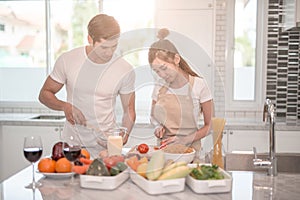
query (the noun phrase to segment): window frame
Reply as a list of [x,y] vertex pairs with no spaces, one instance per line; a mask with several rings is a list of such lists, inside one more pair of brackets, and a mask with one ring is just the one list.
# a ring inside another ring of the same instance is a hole
[[227,1],[227,22],[226,51],[227,53],[226,58],[225,83],[225,91],[226,111],[245,111],[261,111],[264,102],[265,94],[265,83],[266,77],[265,73],[266,59],[267,32],[266,28],[267,22],[267,1],[263,1],[257,0],[257,23],[256,28],[257,32],[256,36],[255,69],[255,73],[254,100],[234,100],[234,76],[234,36],[234,19],[235,1]]

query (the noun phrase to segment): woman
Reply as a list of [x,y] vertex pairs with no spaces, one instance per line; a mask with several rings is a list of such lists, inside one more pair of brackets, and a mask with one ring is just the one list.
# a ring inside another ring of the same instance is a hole
[[[213,107],[211,94],[207,84],[204,78],[199,76],[192,70],[188,64],[180,55],[174,44],[165,38],[170,32],[166,29],[160,29],[158,36],[159,40],[151,45],[148,55],[148,60],[153,70],[159,77],[163,79],[165,83],[162,85],[156,85],[152,95],[152,103],[151,120],[156,126],[154,134],[157,138],[161,139],[161,144],[180,143],[186,145],[190,145],[195,148],[196,152],[195,160],[200,158],[201,138],[205,137],[210,130]],[[204,123],[199,129],[197,122],[201,111],[203,113]]]

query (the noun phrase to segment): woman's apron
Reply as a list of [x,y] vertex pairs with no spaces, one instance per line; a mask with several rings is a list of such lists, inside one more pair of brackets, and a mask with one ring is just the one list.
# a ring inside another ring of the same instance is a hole
[[[166,134],[164,135],[163,139],[167,138],[171,136],[184,137],[191,134],[195,133],[198,129],[197,124],[195,120],[192,96],[192,89],[194,81],[194,77],[189,76],[189,87],[187,95],[183,95],[169,94],[167,93],[168,89],[165,85],[159,91],[157,101],[154,107],[153,113],[154,117],[160,124],[164,126],[166,130]],[[196,150],[195,159],[200,159],[201,140],[196,141],[192,142],[191,146]]]

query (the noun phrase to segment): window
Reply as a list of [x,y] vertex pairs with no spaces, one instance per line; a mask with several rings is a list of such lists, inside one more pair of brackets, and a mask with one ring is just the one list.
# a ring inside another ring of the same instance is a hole
[[[38,102],[38,97],[39,91],[46,77],[50,71],[55,59],[64,51],[75,47],[75,46],[84,44],[86,37],[82,37],[85,33],[87,23],[91,16],[99,12],[98,5],[98,1],[94,0],[83,1],[79,0],[70,0],[58,1],[54,0],[46,1],[25,0],[21,1],[4,1],[0,0],[0,22],[5,24],[5,32],[1,33],[0,48],[0,102]],[[65,99],[64,89],[58,95]],[[85,14],[82,14],[83,9]],[[46,24],[48,25],[46,30]]]
[[41,1],[0,1],[0,23],[5,25],[5,31],[0,32],[0,86],[0,101],[2,102],[15,101],[13,102],[22,101],[36,101],[41,84],[46,76],[45,65],[46,56],[45,47],[45,4]]
[[[47,76],[52,70],[53,65],[58,56],[65,51],[82,45],[87,44],[87,24],[92,17],[102,11],[107,14],[114,16],[119,21],[122,32],[144,28],[153,28],[154,8],[154,0],[100,0],[62,0],[64,1],[50,0],[39,1],[33,0],[18,0],[8,1],[0,0],[0,97],[0,101],[3,106],[8,104],[17,107],[21,107],[29,102],[32,106],[32,102],[38,104],[38,97],[39,91]],[[144,88],[138,88],[136,98],[137,111],[142,118],[141,121],[148,121],[151,97],[146,100],[145,95],[152,94],[146,85]],[[138,67],[147,65],[147,50],[142,50],[129,53],[124,56],[133,66]],[[58,95],[61,98],[66,99],[65,91],[63,88]],[[146,112],[142,110],[147,108]],[[143,43],[146,41],[138,41]]]
[[229,20],[229,24],[228,37],[228,66],[226,72],[228,86],[226,84],[227,92],[227,97],[226,98],[229,103],[230,110],[231,109],[239,108],[241,106],[247,110],[247,106],[250,109],[259,108],[262,101],[263,87],[262,83],[263,73],[262,68],[264,61],[263,50],[264,46],[263,39],[264,31],[263,27],[265,19],[263,15],[265,1],[251,0],[246,1],[242,0],[236,0],[232,2],[229,2],[228,9]]

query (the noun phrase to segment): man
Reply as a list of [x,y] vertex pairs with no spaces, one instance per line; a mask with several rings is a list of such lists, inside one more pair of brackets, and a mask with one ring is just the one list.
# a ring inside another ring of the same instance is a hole
[[[116,118],[114,110],[118,94],[121,100],[123,110],[122,125],[127,128],[128,133],[131,131],[136,118],[135,109],[135,97],[134,88],[135,76],[132,66],[123,59],[114,54],[117,47],[120,34],[120,28],[118,23],[113,17],[103,14],[99,14],[92,18],[88,25],[88,39],[89,45],[76,48],[62,54],[57,60],[51,73],[46,80],[40,92],[39,99],[41,103],[54,110],[63,111],[66,117],[66,121],[63,134],[72,134],[79,132],[82,140],[85,146],[95,147],[98,146],[95,137],[100,132],[87,131],[79,130],[77,125],[91,127],[95,130],[103,131],[116,126]],[[56,94],[65,84],[67,95],[67,102],[57,99]],[[123,140],[124,145],[128,139],[128,135]]]

